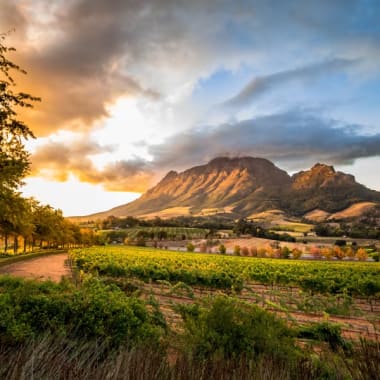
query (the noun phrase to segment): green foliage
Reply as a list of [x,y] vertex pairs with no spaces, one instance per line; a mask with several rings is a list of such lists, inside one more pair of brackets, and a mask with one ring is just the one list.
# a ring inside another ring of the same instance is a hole
[[219,245],[218,252],[221,254],[226,254],[226,246],[225,248],[224,244],[220,244],[222,245]]
[[331,350],[336,351],[340,349],[349,350],[351,347],[348,342],[343,339],[341,333],[341,327],[337,324],[326,322],[321,322],[304,327],[300,328],[298,332],[298,337],[303,338],[313,339],[319,341],[328,343]]
[[22,139],[34,138],[33,133],[27,125],[17,117],[17,110],[21,108],[28,108],[32,107],[32,102],[39,100],[39,99],[23,92],[14,92],[15,82],[12,76],[15,73],[27,73],[18,66],[7,58],[8,54],[16,49],[5,45],[6,34],[0,34],[0,194],[7,190],[15,190],[20,184],[23,177],[27,174],[29,167],[29,156],[23,144]]
[[190,252],[194,252],[195,248],[195,246],[190,242],[189,242],[186,247],[187,251]]
[[27,281],[8,277],[0,277],[0,342],[20,342],[47,332],[80,338],[84,337],[88,339],[96,338],[106,341],[115,346],[122,344],[131,346],[152,341],[158,343],[162,330],[147,310],[143,302],[134,297],[127,297],[118,287],[104,285],[101,281],[90,278],[84,282],[80,288],[75,288],[67,282],[60,283]]
[[287,246],[285,246],[281,248],[281,252],[280,254],[281,258],[286,259],[288,259],[290,256],[291,251],[290,250]]
[[243,218],[244,219],[239,219],[233,228],[233,232],[238,236],[242,234],[248,234],[252,236],[274,240],[283,241],[294,242],[297,240],[290,235],[286,233],[282,234],[278,234],[272,231],[266,229],[254,222]]
[[378,263],[368,262],[345,262],[295,261],[275,259],[265,259],[220,255],[203,255],[192,253],[185,254],[150,248],[119,246],[121,247],[98,247],[72,250],[71,255],[74,265],[86,272],[96,272],[103,275],[135,277],[144,281],[155,280],[165,280],[175,283],[180,281],[190,285],[200,285],[218,288],[241,289],[245,281],[255,281],[266,284],[284,284],[298,286],[306,290],[317,293],[322,293],[356,295],[379,297],[380,291],[380,267]]
[[245,303],[229,297],[219,296],[205,300],[204,305],[181,306],[179,310],[184,320],[185,334],[184,338],[188,349],[193,356],[200,358],[216,357],[223,358],[235,358],[241,355],[256,356],[263,354],[272,355],[276,357],[289,357],[295,354],[294,342],[292,336],[292,332],[282,321],[278,320],[275,316],[256,306]]

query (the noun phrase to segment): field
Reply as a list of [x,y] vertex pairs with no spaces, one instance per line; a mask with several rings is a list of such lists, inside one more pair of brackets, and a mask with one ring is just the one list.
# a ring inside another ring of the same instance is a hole
[[207,229],[196,228],[182,227],[137,227],[133,228],[114,230],[103,230],[98,232],[101,234],[125,234],[128,239],[136,239],[140,236],[148,238],[153,240],[154,239],[163,240],[161,239],[178,240],[193,239],[204,238],[208,231]]
[[126,247],[89,248],[73,250],[71,256],[74,265],[83,273],[98,274],[109,281],[137,288],[144,293],[157,296],[166,311],[165,315],[174,325],[178,324],[178,317],[173,306],[177,303],[191,303],[198,299],[221,292],[234,295],[243,300],[257,304],[277,313],[292,323],[305,323],[322,321],[327,318],[332,321],[342,323],[345,335],[357,337],[363,334],[372,338],[378,336],[380,303],[380,264],[368,262],[329,262],[250,258],[220,255],[172,252],[148,248]]
[[128,247],[98,247],[96,248],[74,250],[71,255],[76,266],[86,272],[97,272],[101,275],[135,277],[145,281],[165,280],[171,282],[183,282],[189,285],[199,285],[229,289],[241,289],[245,282],[254,281],[265,284],[297,286],[305,290],[323,293],[346,293],[351,295],[372,296],[380,295],[380,267],[378,263],[312,262],[269,259],[257,259],[218,255],[206,255],[171,252],[148,248]]
[[357,379],[375,378],[380,370],[379,317],[380,307],[379,264],[371,262],[332,262],[287,260],[190,253],[129,246],[109,246],[72,250],[65,264],[66,255],[54,255],[66,273],[66,278],[59,282],[29,280],[17,278],[23,266],[39,278],[44,270],[51,278],[53,256],[39,257],[4,267],[4,271],[13,276],[0,276],[0,378],[117,379],[165,379],[169,380],[222,379]]

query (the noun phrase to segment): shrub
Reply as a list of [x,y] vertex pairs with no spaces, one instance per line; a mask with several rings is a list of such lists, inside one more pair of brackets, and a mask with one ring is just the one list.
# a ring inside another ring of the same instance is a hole
[[341,328],[338,324],[334,324],[327,322],[322,322],[301,328],[298,333],[298,338],[305,338],[312,339],[328,343],[330,347],[333,351],[337,351],[340,347],[346,350],[350,348],[349,344],[342,338],[341,332]]
[[286,259],[288,259],[290,256],[290,251],[288,247],[286,246],[285,246],[281,248],[281,258]]
[[239,245],[235,245],[237,246],[234,246],[233,254],[237,256],[241,256],[240,255],[241,250]]
[[355,253],[353,249],[350,247],[346,247],[345,250],[345,256],[351,259],[355,257]]
[[296,248],[295,247],[292,251],[292,255],[293,259],[299,259],[302,255],[302,251],[300,249]]
[[184,340],[189,352],[197,358],[208,358],[212,357],[221,358],[237,358],[241,355],[256,356],[262,354],[267,354],[276,357],[290,358],[295,351],[292,330],[282,321],[268,312],[254,305],[248,304],[233,298],[224,296],[220,296],[205,300],[205,306],[197,304],[190,306],[180,306],[179,310],[184,320]]
[[226,254],[226,246],[225,248],[224,244],[220,244],[218,250],[220,254]]
[[310,254],[314,257],[312,258],[319,259],[321,258],[321,249],[319,247],[313,246],[310,249]]
[[335,245],[333,248],[334,255],[337,259],[342,260],[345,256],[345,251],[339,246]]
[[188,252],[194,252],[195,248],[195,246],[190,242],[189,242],[186,247]]
[[332,256],[333,256],[333,252],[331,248],[327,247],[325,247],[321,249],[321,253],[323,257],[327,260],[331,260]]
[[356,253],[356,255],[355,255],[358,260],[363,261],[367,260],[368,259],[368,255],[367,251],[363,248],[359,248]]
[[13,342],[17,343],[47,333],[60,334],[76,338],[100,339],[117,347],[122,344],[131,346],[150,341],[159,342],[161,327],[154,322],[143,301],[133,297],[127,297],[118,287],[106,285],[98,280],[88,278],[79,289],[66,282],[59,284],[52,283],[0,278],[0,343]]

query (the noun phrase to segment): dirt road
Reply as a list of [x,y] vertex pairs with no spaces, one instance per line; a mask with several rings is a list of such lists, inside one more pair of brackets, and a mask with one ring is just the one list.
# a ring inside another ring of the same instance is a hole
[[20,277],[38,279],[44,280],[49,279],[56,282],[60,281],[62,276],[70,276],[70,268],[65,265],[65,261],[68,257],[68,255],[64,253],[49,255],[10,264],[0,268],[0,274],[9,274]]

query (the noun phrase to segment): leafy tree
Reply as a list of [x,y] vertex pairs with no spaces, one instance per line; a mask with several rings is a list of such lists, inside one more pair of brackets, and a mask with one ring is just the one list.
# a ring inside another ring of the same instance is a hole
[[345,252],[342,248],[337,245],[336,244],[333,248],[334,255],[337,259],[342,260],[345,256]]
[[221,244],[218,249],[219,253],[222,254],[226,254],[226,246],[225,248],[224,244]]
[[288,259],[290,256],[290,250],[287,246],[283,246],[281,249],[281,255],[280,253],[281,258]]
[[15,83],[12,74],[16,72],[26,74],[26,72],[7,58],[9,52],[15,51],[14,47],[7,47],[5,44],[6,35],[1,33],[0,38],[0,192],[4,195],[4,190],[15,190],[21,183],[22,178],[26,175],[29,169],[29,156],[24,146],[23,139],[34,138],[33,133],[27,125],[17,117],[17,110],[21,108],[28,108],[32,107],[32,102],[40,99],[23,92],[14,91]]
[[361,261],[366,261],[368,259],[368,255],[367,251],[363,248],[359,248],[356,253],[356,258]]
[[302,251],[300,249],[296,248],[295,247],[292,251],[292,257],[295,259],[299,259],[302,255]]

